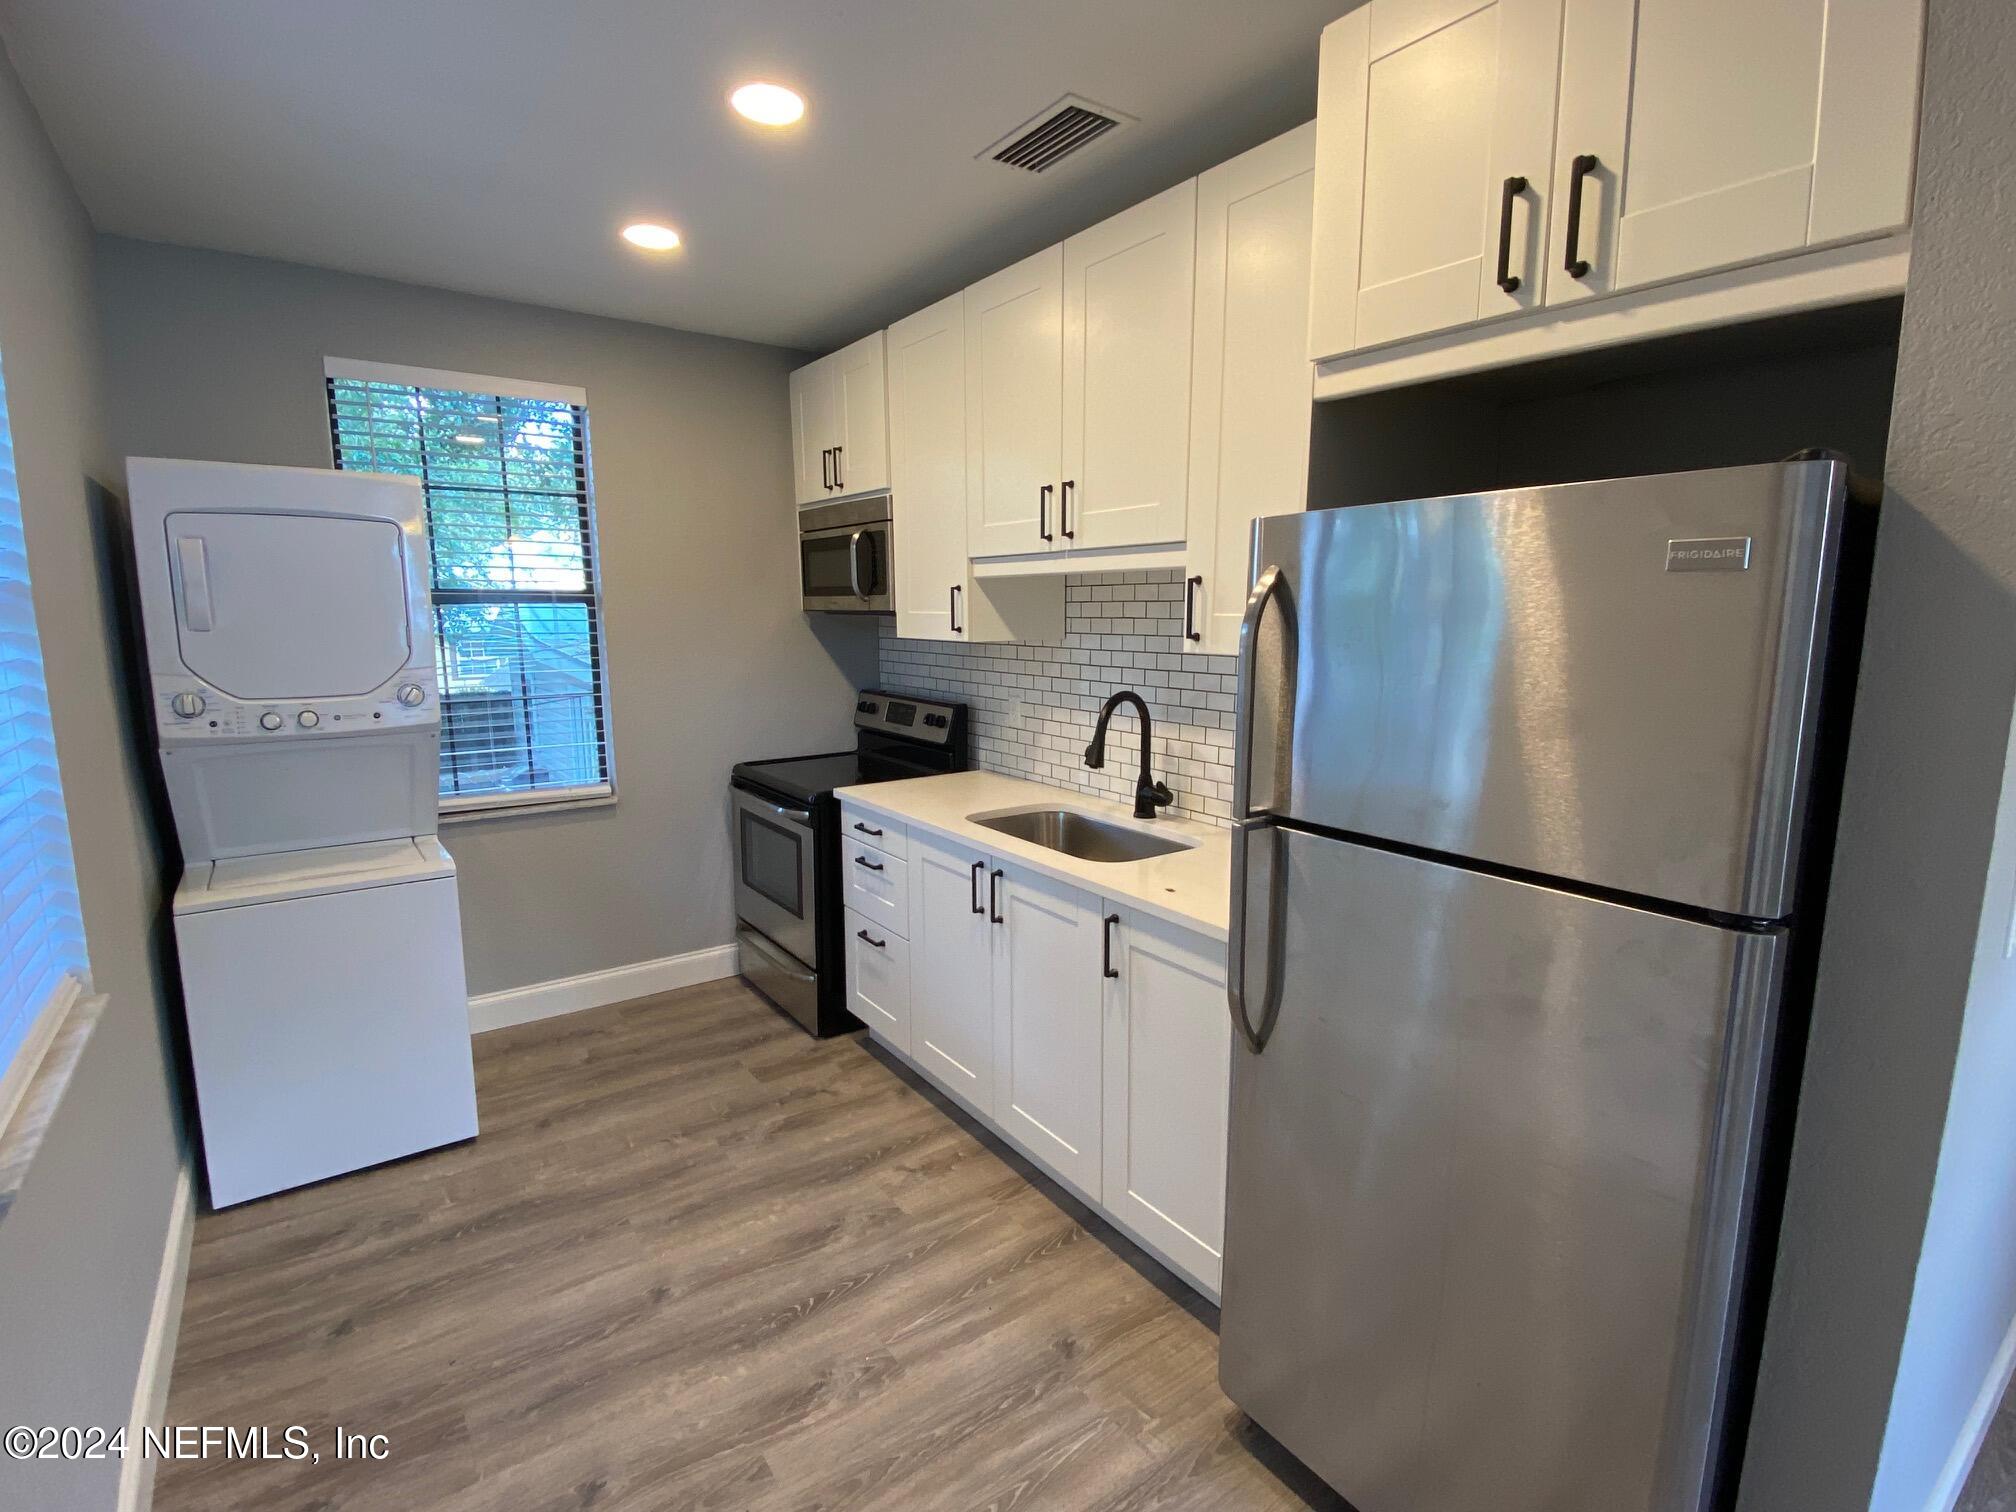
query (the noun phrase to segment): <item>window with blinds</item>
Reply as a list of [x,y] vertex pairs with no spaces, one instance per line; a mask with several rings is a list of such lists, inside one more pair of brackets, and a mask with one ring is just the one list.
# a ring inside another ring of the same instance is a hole
[[65,808],[53,737],[33,605],[7,409],[4,371],[0,371],[0,1125],[20,1086],[20,1078],[7,1075],[19,1061],[25,1070],[50,1027],[43,1014],[69,976],[85,974],[84,944]]
[[335,466],[416,476],[424,486],[432,555],[436,653],[442,699],[440,799],[448,811],[603,797],[614,793],[596,571],[585,393],[553,386],[329,359],[326,380]]

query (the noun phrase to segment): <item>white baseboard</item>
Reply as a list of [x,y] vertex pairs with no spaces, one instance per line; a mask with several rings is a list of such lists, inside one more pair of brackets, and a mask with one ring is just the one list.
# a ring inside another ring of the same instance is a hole
[[140,1452],[144,1429],[163,1426],[193,1237],[195,1200],[193,1163],[186,1157],[178,1173],[147,1334],[144,1342],[128,1426],[128,1453],[123,1457],[117,1503],[118,1512],[145,1512],[151,1507],[157,1459]]
[[738,948],[733,943],[472,997],[469,1006],[472,1034],[590,1009],[733,976],[738,970]]
[[1952,1512],[1964,1490],[1968,1478],[2016,1372],[2016,1318],[2012,1322],[1990,1366],[1980,1392],[1962,1425],[1953,1449],[1926,1503],[1926,1512]]

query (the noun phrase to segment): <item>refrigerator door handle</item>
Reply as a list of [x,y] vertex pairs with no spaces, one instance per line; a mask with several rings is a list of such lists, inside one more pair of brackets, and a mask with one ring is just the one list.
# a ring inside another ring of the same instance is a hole
[[[1258,576],[1244,608],[1238,640],[1237,704],[1234,739],[1234,768],[1231,803],[1234,822],[1251,818],[1252,757],[1253,727],[1258,699],[1259,630],[1269,601],[1283,595],[1284,612],[1288,608],[1282,571],[1278,565],[1268,565]],[[1296,650],[1292,612],[1285,612],[1283,622],[1285,639],[1284,656],[1292,669]]]
[[[1261,1054],[1272,1034],[1280,1006],[1281,986],[1278,945],[1285,912],[1285,876],[1277,826],[1269,819],[1243,818],[1231,830],[1231,904],[1228,917],[1227,962],[1227,998],[1232,1021],[1252,1053]],[[1259,928],[1263,949],[1259,1021],[1256,1027],[1249,1009],[1246,963],[1248,943],[1247,911],[1250,869],[1249,851],[1255,835],[1259,835],[1267,849],[1266,907]]]

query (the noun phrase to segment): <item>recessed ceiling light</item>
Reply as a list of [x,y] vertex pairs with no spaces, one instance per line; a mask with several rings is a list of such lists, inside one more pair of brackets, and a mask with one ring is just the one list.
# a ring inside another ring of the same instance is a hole
[[652,251],[671,251],[681,246],[681,235],[672,228],[649,222],[632,224],[622,229],[621,236],[635,246]]
[[797,122],[805,114],[805,100],[800,94],[784,86],[766,82],[751,82],[738,87],[730,95],[730,103],[737,112],[751,121],[768,126],[784,126]]

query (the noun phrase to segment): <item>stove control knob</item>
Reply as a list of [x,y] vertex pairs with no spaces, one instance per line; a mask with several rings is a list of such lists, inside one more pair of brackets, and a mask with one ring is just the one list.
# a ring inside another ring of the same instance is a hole
[[425,697],[424,689],[419,684],[409,683],[400,687],[397,692],[398,701],[404,706],[413,707],[422,703]]
[[192,692],[182,692],[174,695],[171,701],[172,712],[178,717],[184,719],[192,719],[202,714],[206,706],[204,698],[199,694]]
[[260,716],[259,723],[261,728],[270,732],[280,729],[283,723],[282,717],[278,713],[271,711],[267,711]]
[[297,716],[297,723],[303,728],[315,728],[320,724],[319,714],[313,710],[303,710]]

